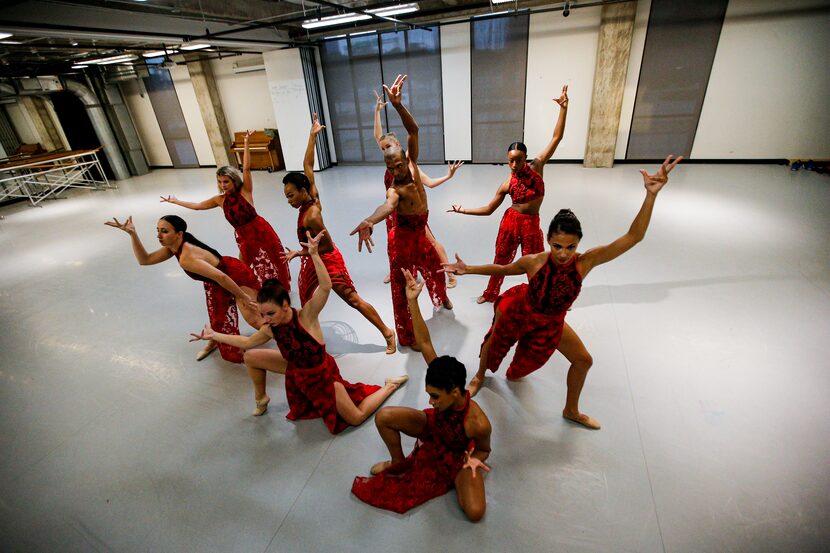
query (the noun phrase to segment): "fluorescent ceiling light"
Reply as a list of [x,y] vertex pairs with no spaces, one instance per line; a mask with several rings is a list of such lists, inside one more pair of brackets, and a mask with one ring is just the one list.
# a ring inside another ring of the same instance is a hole
[[0,44],[14,45],[18,45],[22,43],[19,41],[14,41],[0,40]]
[[353,37],[356,36],[371,34],[373,34],[376,32],[373,30],[368,30],[370,31],[366,31],[354,33],[351,33],[348,35]]
[[419,7],[416,2],[371,10],[366,10],[367,14],[357,13],[347,13],[316,19],[307,20],[302,23],[302,27],[306,29],[311,29],[329,26],[334,26],[364,20],[371,19],[371,14],[388,17],[418,11]]
[[148,52],[141,54],[146,58],[159,57],[176,54],[178,50],[170,49],[166,51],[163,50]]
[[490,13],[481,14],[472,16],[474,18],[483,18],[490,17],[507,14],[512,13],[508,10],[503,11]]
[[501,4],[511,2],[511,3],[515,1],[513,0],[491,0],[491,3],[494,4]]
[[186,51],[208,48],[211,46],[210,44],[198,43],[194,44],[184,44],[180,46],[181,51],[182,50],[188,50]]
[[81,69],[89,67],[87,66],[89,65],[79,64],[77,65],[72,65],[71,68],[74,69]]
[[82,63],[87,64],[97,64],[101,65],[113,63],[117,63],[123,61],[127,61],[132,60],[137,58],[137,56],[130,54],[123,54],[121,55],[108,57],[88,60],[82,60]]
[[5,39],[10,37],[13,36],[11,33],[0,32],[0,39]]

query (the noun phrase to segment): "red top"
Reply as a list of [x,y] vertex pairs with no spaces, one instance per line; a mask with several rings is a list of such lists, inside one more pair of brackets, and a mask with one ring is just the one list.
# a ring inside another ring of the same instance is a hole
[[[185,273],[191,278],[198,281],[205,282],[214,282],[214,280],[199,274],[194,273],[182,268]],[[223,259],[219,257],[219,264],[215,267],[224,273],[226,272]],[[179,259],[183,249],[185,242],[183,241],[178,250],[175,254],[176,258]]]
[[307,240],[306,232],[307,228],[303,225],[305,215],[310,207],[315,204],[313,200],[309,200],[301,205],[299,208],[299,211],[297,227],[297,234],[299,242],[302,243]]
[[301,324],[298,318],[298,313],[297,309],[292,309],[292,318],[288,323],[271,326],[272,333],[282,355],[291,365],[302,369],[319,367],[326,360],[326,352],[325,345],[317,341]]
[[522,204],[544,197],[544,182],[541,176],[526,163],[521,170],[511,175],[508,193],[511,196],[513,203]]
[[527,296],[528,303],[535,312],[550,316],[563,315],[580,294],[582,278],[576,268],[576,261],[579,256],[575,254],[569,263],[562,265],[555,263],[549,256],[546,262],[530,280]]
[[258,217],[258,215],[253,205],[247,201],[241,193],[237,192],[229,192],[224,194],[224,199],[222,207],[226,218],[231,225],[236,228],[246,225]]

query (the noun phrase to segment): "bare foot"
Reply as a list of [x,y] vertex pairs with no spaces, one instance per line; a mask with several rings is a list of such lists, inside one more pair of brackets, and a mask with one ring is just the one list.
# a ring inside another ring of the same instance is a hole
[[591,417],[582,413],[571,414],[563,410],[563,416],[565,419],[593,430],[598,430],[602,427],[599,422]]
[[211,340],[209,340],[206,346],[201,350],[197,353],[196,360],[200,361],[204,359],[208,356],[215,350],[218,348],[218,342]]
[[386,284],[390,283],[391,281],[391,273],[388,273],[384,278],[383,282]]
[[455,288],[457,285],[457,279],[454,273],[448,273],[447,276],[447,288],[450,289]]
[[376,463],[372,466],[370,470],[370,474],[374,476],[375,475],[379,474],[388,468],[393,464],[391,460],[386,460],[388,461],[383,461]]
[[474,376],[471,380],[468,389],[472,398],[474,396],[477,394],[484,382],[484,378],[479,378],[478,376]]
[[396,377],[390,377],[385,379],[385,385],[393,385],[395,391],[408,381],[409,377],[408,375],[401,375]]
[[442,306],[446,309],[448,310],[452,310],[453,309],[453,305],[451,301],[448,298],[447,300],[443,302]]
[[388,356],[388,354],[394,354],[396,351],[396,337],[394,332],[390,331],[390,335],[384,335],[386,343],[386,348],[385,352]]
[[270,397],[266,395],[262,399],[256,400],[256,406],[252,413],[253,416],[260,416],[264,414],[267,410],[268,405],[270,401]]
[[485,296],[481,295],[483,296],[479,296],[476,301],[477,304],[481,304],[491,301],[487,299],[486,300]]

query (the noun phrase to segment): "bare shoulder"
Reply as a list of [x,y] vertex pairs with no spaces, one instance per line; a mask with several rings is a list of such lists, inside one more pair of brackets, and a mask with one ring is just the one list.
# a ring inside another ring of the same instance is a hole
[[467,432],[470,437],[489,435],[492,428],[489,419],[479,405],[475,401],[471,399],[466,424],[466,428]]

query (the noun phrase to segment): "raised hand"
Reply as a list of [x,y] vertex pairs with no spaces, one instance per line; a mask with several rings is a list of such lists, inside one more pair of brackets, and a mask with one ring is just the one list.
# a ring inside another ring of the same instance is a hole
[[456,262],[454,263],[442,263],[442,267],[441,272],[449,273],[458,275],[462,275],[467,274],[467,267],[466,263],[462,260],[458,254],[455,254]]
[[462,208],[463,209],[461,204],[452,204],[451,209],[447,210],[448,213],[456,213],[463,214]]
[[178,200],[175,196],[169,195],[167,197],[163,196],[160,196],[160,202],[162,203],[166,202],[175,204],[179,201]]
[[293,250],[286,248],[286,250],[283,255],[284,255],[286,262],[290,262],[293,259],[300,256],[300,250]]
[[371,237],[374,224],[364,220],[354,229],[350,232],[350,236],[357,234],[359,235],[358,242],[358,251],[361,253],[364,242],[370,254],[374,243]]
[[656,195],[668,181],[668,174],[683,158],[683,156],[679,156],[673,162],[672,159],[673,155],[669,154],[655,174],[651,175],[643,169],[640,169],[640,173],[642,174],[645,187],[648,193]]
[[383,100],[383,96],[379,94],[375,91],[373,89],[374,95],[375,93],[376,99],[375,110],[378,111],[384,107],[386,106],[387,102]]
[[464,161],[456,161],[452,162],[448,162],[448,178],[452,178],[457,169],[464,165]]
[[305,247],[310,255],[318,255],[318,245],[326,231],[323,229],[314,237],[312,237],[309,231],[306,231],[307,241],[306,243],[299,243]]
[[400,105],[402,100],[402,88],[408,76],[399,74],[396,78],[391,87],[384,84],[383,87],[390,102],[394,105]]
[[248,294],[243,294],[235,299],[239,307],[243,305],[250,309],[255,310],[253,311],[258,312],[259,306],[255,299],[250,297]]
[[470,468],[472,472],[472,477],[475,478],[476,476],[476,470],[480,469],[485,472],[490,472],[491,468],[486,464],[482,461],[475,457],[472,457],[472,450],[465,452],[465,461],[462,469],[466,468]]
[[255,131],[250,130],[246,130],[246,132],[244,136],[244,142],[247,143],[252,135],[253,135]]
[[568,98],[567,93],[568,85],[563,85],[562,93],[559,98],[553,100],[563,109],[567,109],[568,105]]
[[311,129],[311,134],[315,136],[321,132],[326,126],[320,124],[317,113],[313,113],[313,123]]
[[135,228],[132,221],[132,216],[129,216],[124,223],[120,223],[117,218],[113,218],[113,220],[105,222],[104,224],[112,227],[117,228],[129,234],[135,233]]
[[190,333],[191,339],[188,341],[192,342],[202,340],[209,341],[213,339],[215,334],[213,330],[209,325],[205,325],[202,331],[198,334]]
[[420,295],[425,283],[424,281],[418,282],[408,269],[401,269],[406,281],[406,286],[405,291],[407,299],[416,299]]

